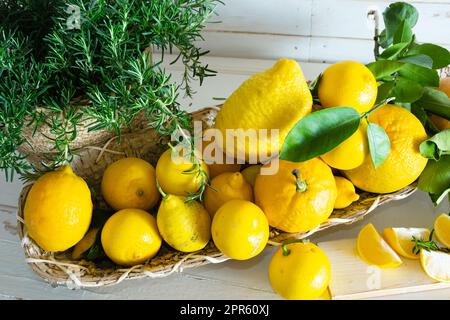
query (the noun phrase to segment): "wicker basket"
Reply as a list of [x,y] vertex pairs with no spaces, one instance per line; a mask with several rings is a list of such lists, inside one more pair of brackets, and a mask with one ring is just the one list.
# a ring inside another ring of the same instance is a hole
[[[109,285],[118,283],[125,279],[131,279],[147,277],[163,277],[186,268],[196,267],[210,263],[219,263],[228,259],[217,250],[211,241],[204,250],[189,254],[178,252],[164,245],[158,255],[144,264],[125,269],[120,267],[97,266],[93,262],[85,261],[73,261],[67,253],[50,253],[43,250],[31,239],[27,235],[22,219],[25,200],[32,184],[24,187],[19,199],[18,224],[19,233],[25,253],[26,261],[36,273],[51,284],[73,287],[91,287]],[[161,138],[152,129],[143,129],[137,132],[123,134],[121,144],[113,138],[106,142],[102,141],[89,146],[85,146],[77,150],[79,156],[75,157],[72,166],[74,172],[85,179],[92,188],[97,208],[106,206],[99,191],[99,187],[104,170],[111,163],[125,156],[133,156],[143,158],[154,165],[164,148]],[[392,201],[402,199],[410,195],[416,190],[415,186],[411,185],[395,193],[383,195],[372,194],[364,192],[360,193],[360,200],[343,210],[335,210],[328,221],[324,223],[317,228],[306,233],[289,234],[281,232],[275,229],[271,230],[269,244],[274,245],[288,239],[307,237],[316,232],[341,224],[349,224],[361,219],[382,204]],[[193,113],[193,120],[202,120],[205,127],[212,127],[218,107],[212,107]]]

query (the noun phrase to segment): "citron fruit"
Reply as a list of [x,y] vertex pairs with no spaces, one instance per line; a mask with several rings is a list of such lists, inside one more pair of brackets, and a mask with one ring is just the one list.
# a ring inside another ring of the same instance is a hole
[[226,172],[212,179],[210,186],[205,190],[204,197],[204,204],[206,209],[212,217],[218,209],[226,202],[234,199],[238,199],[250,201],[253,201],[253,190],[251,186],[244,178],[242,174],[238,172],[232,173]]
[[157,215],[157,226],[162,237],[170,246],[179,251],[186,252],[193,252],[204,248],[209,242],[211,235],[211,220],[210,216],[203,206],[199,202],[195,201],[187,202],[185,197],[167,194],[163,196]]
[[142,263],[156,255],[160,248],[162,243],[161,237],[158,231],[155,218],[147,212],[140,209],[122,209],[111,216],[104,225],[101,235],[101,242],[106,255],[114,262],[119,265],[127,266],[131,266]]
[[368,224],[362,228],[358,235],[357,240],[357,250],[359,255],[367,264],[371,265],[375,265],[381,268],[395,268],[399,266],[403,262],[397,254],[386,242],[380,235],[372,224]]
[[91,221],[93,206],[91,198],[91,194],[88,186],[84,180],[73,173],[72,169],[68,166],[63,166],[54,171],[46,173],[38,179],[33,185],[27,196],[24,208],[24,221],[28,235],[43,249],[47,251],[63,251],[68,249],[80,241],[88,230]]
[[165,193],[182,196],[186,196],[187,194],[196,192],[205,181],[205,177],[201,174],[196,166],[201,166],[204,172],[209,173],[207,165],[202,160],[198,160],[200,163],[193,163],[194,159],[188,159],[188,157],[184,157],[174,152],[169,147],[160,157],[156,166],[156,177],[160,186]]
[[295,300],[316,299],[322,296],[327,290],[331,274],[331,266],[328,258],[321,248],[311,243],[293,243],[285,246],[285,251],[281,247],[276,251],[271,260],[269,266],[269,279],[272,287],[276,293],[287,299]]
[[232,259],[241,260],[249,259],[259,254],[266,246],[269,236],[269,225],[263,211],[256,205],[248,201],[242,200],[231,200],[222,205],[214,216],[211,229],[214,243],[221,252]]
[[352,61],[341,61],[330,66],[324,71],[318,85],[318,97],[323,107],[349,106],[352,107],[360,113],[366,112],[372,108],[376,100],[378,89],[376,79],[368,68],[364,65],[358,62]]
[[[279,160],[279,168],[277,173],[272,175],[258,175],[256,179],[255,188],[255,203],[260,206],[267,216],[270,225],[285,232],[303,232],[311,230],[327,220],[332,212],[337,195],[337,190],[335,180],[331,170],[324,162],[317,158],[302,162],[297,163],[283,160]],[[272,165],[269,163],[264,166]]]
[[103,175],[101,186],[104,199],[110,206],[116,210],[131,208],[135,208],[144,210],[148,210],[155,206],[158,201],[160,196],[156,186],[155,169],[151,164],[144,160],[132,157],[128,157],[119,160],[109,165]]
[[423,228],[385,228],[383,234],[384,238],[391,247],[400,255],[406,258],[413,259],[419,259],[419,256],[414,253],[413,250],[415,245],[413,240],[413,236],[416,239],[428,240],[430,233],[429,229]]
[[450,249],[450,216],[445,214],[441,214],[435,221],[434,226],[434,234],[439,242],[440,242],[446,247]]
[[321,159],[331,167],[342,170],[348,170],[353,169],[359,166],[363,163],[365,158],[368,154],[367,129],[367,125],[363,122],[355,133],[342,143],[334,149],[322,155]]
[[337,197],[334,206],[334,208],[338,209],[342,209],[348,207],[350,204],[359,199],[359,195],[355,192],[355,189],[352,183],[348,180],[342,177],[336,176],[335,175],[335,179],[337,190]]
[[100,229],[98,228],[94,228],[90,230],[89,230],[83,238],[83,239],[78,242],[74,247],[72,253],[72,259],[73,259],[77,260],[81,258],[83,254],[84,253],[90,249],[94,244],[96,240],[97,236],[98,233]]
[[422,156],[419,151],[419,146],[421,142],[427,139],[427,135],[423,126],[419,120],[409,111],[399,106],[393,105],[385,105],[372,113],[369,117],[369,121],[382,127],[386,132],[390,140],[390,152],[386,159],[379,167],[375,168],[372,162],[370,155],[367,155],[362,165],[354,169],[343,171],[344,175],[351,180],[354,185],[359,188],[366,191],[376,193],[388,193],[397,191],[405,187],[415,181],[424,169],[427,163],[427,159]]
[[[221,131],[225,142],[224,150],[228,154],[233,153],[236,158],[261,159],[259,154],[260,150],[266,150],[268,155],[273,155],[279,151],[288,133],[297,122],[311,111],[312,103],[312,97],[300,66],[295,60],[285,59],[280,59],[268,70],[255,74],[243,83],[225,102],[218,114],[215,121],[215,127]],[[226,129],[240,129],[243,133],[250,129],[254,132],[257,141],[249,141],[249,139],[235,139],[231,141],[227,141]],[[279,139],[272,133],[271,129],[279,129]],[[234,143],[234,150],[227,150],[226,146]],[[269,131],[262,133],[260,129],[266,129]]]
[[252,165],[241,171],[241,173],[242,175],[249,184],[253,187],[254,187],[257,175],[260,173],[261,165]]
[[426,274],[433,279],[440,282],[450,282],[450,254],[438,251],[428,251],[422,248],[419,254],[421,265]]

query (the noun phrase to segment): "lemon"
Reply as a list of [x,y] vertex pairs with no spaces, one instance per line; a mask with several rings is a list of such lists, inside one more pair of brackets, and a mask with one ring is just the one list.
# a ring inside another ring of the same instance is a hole
[[386,132],[390,140],[391,145],[389,154],[384,162],[376,168],[373,165],[372,160],[369,154],[365,157],[363,164],[354,169],[343,171],[344,175],[351,180],[354,185],[360,189],[370,192],[377,193],[388,193],[397,191],[407,186],[415,181],[423,171],[427,163],[427,159],[422,156],[419,151],[419,146],[421,142],[427,139],[426,131],[420,121],[410,112],[404,108],[394,105],[385,105],[372,113],[369,117],[369,121],[382,127]]
[[241,171],[241,173],[242,175],[249,184],[253,187],[255,186],[255,183],[257,175],[260,173],[261,165],[252,165]]
[[450,248],[450,216],[445,214],[441,214],[435,221],[434,226],[434,234],[439,242],[441,242],[445,247]]
[[422,249],[419,254],[420,258],[421,265],[426,274],[433,279],[440,282],[450,282],[450,254],[442,252],[436,251],[429,251]]
[[156,177],[160,186],[165,193],[182,196],[186,196],[187,194],[196,192],[204,182],[204,177],[198,174],[198,169],[194,166],[201,166],[204,171],[209,174],[207,165],[202,160],[200,163],[196,164],[175,153],[172,153],[172,149],[168,148],[160,157],[156,166]]
[[280,248],[276,251],[271,260],[269,266],[269,280],[274,291],[286,299],[297,300],[312,299],[316,299],[322,296],[327,290],[331,274],[331,266],[328,258],[321,248],[311,243],[293,243],[286,245],[287,253]]
[[187,203],[185,197],[173,195],[164,195],[157,213],[157,226],[162,237],[170,246],[179,251],[186,252],[193,252],[204,248],[209,242],[211,235],[211,220],[209,214],[199,202],[195,201]]
[[131,208],[135,208],[144,210],[148,210],[155,206],[159,198],[159,193],[156,187],[155,169],[151,164],[142,159],[131,157],[127,157],[119,160],[109,165],[103,175],[101,186],[104,199],[110,206],[116,210]]
[[158,231],[156,222],[154,217],[147,212],[140,209],[122,209],[114,214],[108,219],[103,228],[101,234],[101,243],[106,254],[111,260],[117,264],[127,266],[131,266],[142,263],[155,256],[161,247],[162,241]]
[[359,166],[363,163],[365,158],[368,154],[367,131],[367,126],[364,121],[362,123],[356,132],[346,140],[334,149],[322,155],[320,158],[331,167],[341,170],[348,170],[353,169]]
[[76,244],[72,252],[72,259],[73,259],[77,260],[81,258],[83,254],[84,253],[90,249],[94,244],[96,240],[97,235],[99,231],[99,228],[94,228],[90,230],[89,230],[83,238],[83,239]]
[[210,187],[205,190],[204,197],[204,206],[211,216],[214,216],[215,212],[226,202],[234,199],[238,199],[250,201],[253,201],[253,190],[251,186],[244,178],[240,172],[231,173],[227,172],[220,175],[212,179]]
[[223,254],[233,259],[240,260],[244,260],[249,259],[259,254],[266,246],[269,236],[269,225],[263,211],[256,205],[248,201],[242,200],[232,200],[227,202],[218,210],[214,216],[212,224],[212,237],[215,245]]
[[318,85],[318,97],[323,107],[349,106],[352,107],[360,113],[366,112],[372,108],[376,100],[378,89],[376,79],[368,68],[364,65],[358,62],[352,61],[341,61],[330,66],[324,71]]
[[391,247],[400,255],[406,258],[413,259],[419,259],[419,256],[413,252],[414,244],[413,237],[417,239],[428,240],[430,233],[429,229],[423,228],[385,228],[384,231],[384,238]]
[[339,209],[345,208],[349,206],[350,204],[359,199],[359,195],[355,192],[355,189],[352,183],[348,180],[342,177],[336,176],[335,175],[335,179],[337,190],[337,196],[336,200],[334,204],[334,208]]
[[[312,97],[300,66],[295,60],[285,59],[280,59],[268,70],[255,74],[243,83],[225,102],[218,114],[215,121],[215,127],[222,132],[226,146],[234,143],[234,150],[228,150],[224,146],[224,151],[228,154],[233,153],[236,158],[259,159],[258,150],[267,150],[268,155],[273,155],[279,151],[288,133],[297,122],[311,111],[312,105]],[[244,133],[249,129],[255,130],[256,143],[237,139],[227,138],[226,129],[242,129]],[[275,137],[270,129],[279,129],[279,140]],[[260,132],[259,129],[267,129],[269,132]]]
[[383,239],[372,224],[368,224],[362,228],[358,235],[357,240],[357,250],[359,255],[367,264],[371,265],[375,265],[381,268],[395,268],[399,266],[403,262],[397,254]]
[[28,193],[24,208],[24,219],[27,232],[30,237],[43,249],[47,251],[63,251],[68,249],[80,241],[88,230],[91,221],[93,206],[91,198],[91,194],[88,186],[84,180],[73,173],[72,169],[68,166],[63,166],[56,170],[45,174],[36,181]]

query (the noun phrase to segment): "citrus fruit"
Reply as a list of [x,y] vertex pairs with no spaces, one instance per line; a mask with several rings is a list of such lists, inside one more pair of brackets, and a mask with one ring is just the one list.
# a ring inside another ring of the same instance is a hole
[[271,260],[269,266],[269,279],[272,287],[276,293],[287,299],[295,300],[306,299],[310,300],[319,298],[327,289],[329,283],[331,272],[331,266],[328,258],[321,248],[311,243],[293,243],[285,246],[286,252],[281,247],[276,251]]
[[413,237],[417,239],[428,240],[430,233],[429,229],[423,228],[385,228],[384,231],[384,238],[391,247],[400,255],[406,258],[413,259],[419,259],[419,256],[413,252],[414,245]]
[[162,237],[170,246],[179,251],[186,252],[191,252],[199,250],[205,247],[209,241],[211,236],[211,220],[210,216],[203,206],[197,201],[186,202],[186,198],[181,196],[171,195],[164,195],[157,213],[157,226]]
[[[311,111],[312,103],[312,97],[300,66],[295,60],[285,59],[279,59],[270,69],[253,75],[240,86],[224,103],[216,118],[215,127],[221,131],[225,142],[224,151],[228,154],[233,153],[236,158],[259,159],[258,150],[266,150],[270,156],[279,151],[288,133],[298,121]],[[256,141],[252,141],[227,137],[226,129],[239,129],[245,132],[250,128],[255,135]],[[279,139],[273,136],[271,129],[279,129]],[[225,147],[234,142],[234,150],[229,150]],[[268,129],[263,133],[258,129]]]
[[335,179],[337,190],[337,197],[334,206],[334,208],[338,209],[342,209],[348,207],[350,204],[359,199],[359,195],[355,192],[355,189],[352,183],[348,180],[342,177],[336,176],[335,175]]
[[263,211],[256,205],[248,201],[242,200],[231,200],[222,205],[214,216],[211,229],[214,243],[221,252],[232,259],[241,260],[249,259],[259,254],[266,246],[269,236],[269,225]]
[[88,230],[91,221],[93,206],[91,198],[91,194],[88,186],[84,180],[73,173],[72,169],[68,166],[63,166],[54,171],[46,173],[39,178],[33,185],[27,196],[24,208],[24,221],[28,235],[43,249],[47,251],[63,251],[68,249],[80,241]]
[[386,132],[390,140],[390,151],[385,161],[375,169],[370,155],[367,155],[362,165],[354,169],[343,171],[346,177],[350,179],[355,186],[366,191],[376,193],[387,193],[394,192],[403,188],[415,181],[424,169],[427,163],[427,159],[422,156],[419,151],[419,146],[421,142],[427,139],[427,135],[423,126],[419,120],[409,111],[399,106],[393,105],[385,105],[372,113],[369,117],[369,121],[382,127]]
[[445,214],[441,214],[435,221],[434,226],[434,234],[439,242],[441,242],[445,247],[450,248],[450,216]]
[[366,126],[364,122],[360,126],[358,130],[351,136],[334,149],[322,155],[321,159],[331,167],[342,170],[346,170],[353,169],[361,165],[368,153],[367,132]]
[[234,173],[226,172],[212,179],[210,186],[205,190],[204,197],[204,204],[206,209],[212,217],[218,209],[225,203],[230,200],[237,199],[253,201],[253,190],[250,184],[246,181],[241,173],[237,172]]
[[131,266],[142,263],[155,256],[161,247],[162,241],[158,231],[155,218],[147,212],[140,209],[122,209],[111,216],[104,225],[101,235],[101,243],[106,254],[111,260],[117,264],[127,266]]
[[131,208],[135,208],[144,210],[148,210],[155,206],[160,196],[156,186],[155,169],[151,164],[142,159],[131,157],[127,157],[119,160],[109,165],[104,172],[101,185],[103,197],[108,204],[116,210]]
[[[255,203],[260,206],[267,216],[270,225],[285,232],[303,232],[311,230],[318,226],[328,218],[332,212],[337,195],[336,183],[331,170],[324,162],[317,158],[302,162],[297,163],[283,160],[279,160],[279,168],[277,173],[272,175],[258,175],[256,179],[255,188]],[[272,165],[269,163],[264,166]]]
[[341,61],[330,66],[324,71],[318,85],[318,97],[323,107],[349,106],[352,107],[360,113],[366,112],[372,108],[376,100],[377,94],[377,83],[375,78],[369,69],[364,65],[358,62],[352,61]]
[[242,175],[249,184],[253,187],[254,187],[257,175],[260,173],[261,165],[252,165],[241,171],[241,173]]
[[422,249],[419,254],[420,258],[421,265],[426,274],[433,279],[440,282],[450,282],[450,254],[442,252],[436,251],[429,251]]
[[361,229],[358,235],[357,240],[357,250],[359,255],[367,264],[371,265],[375,265],[381,268],[395,268],[399,266],[402,262],[402,261],[395,251],[390,247],[380,235],[372,224],[369,223]]
[[72,253],[72,259],[73,259],[77,260],[81,258],[83,254],[93,246],[96,240],[97,235],[99,230],[99,228],[94,228],[90,230],[85,234],[85,235],[74,247]]
[[182,196],[186,196],[187,194],[196,192],[204,182],[204,176],[198,173],[198,166],[201,166],[203,170],[207,173],[209,172],[206,164],[199,159],[200,163],[193,163],[193,159],[190,160],[175,153],[172,153],[172,149],[168,148],[160,157],[156,166],[156,177],[160,186],[165,193]]

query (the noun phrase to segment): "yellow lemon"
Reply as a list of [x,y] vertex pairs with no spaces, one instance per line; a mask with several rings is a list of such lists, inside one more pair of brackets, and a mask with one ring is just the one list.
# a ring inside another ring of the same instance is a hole
[[331,167],[342,170],[346,170],[353,169],[361,165],[368,154],[367,131],[367,126],[364,121],[360,126],[358,130],[351,136],[334,149],[322,155],[321,159]]
[[212,224],[212,237],[215,245],[221,252],[232,259],[241,260],[249,259],[259,254],[266,246],[269,236],[269,225],[263,211],[257,206],[249,201],[241,200],[232,200],[227,202],[218,210],[214,216]]
[[391,247],[400,255],[406,258],[413,259],[419,259],[419,256],[413,252],[414,245],[413,237],[417,239],[428,240],[430,233],[429,229],[423,228],[385,228],[384,231],[384,238]]
[[148,210],[155,206],[160,196],[156,186],[155,169],[151,164],[141,159],[132,157],[128,157],[119,160],[109,165],[103,175],[101,186],[104,199],[110,206],[116,210],[131,208],[135,208],[144,210]]
[[104,225],[101,235],[101,243],[106,254],[111,260],[117,264],[127,266],[131,266],[142,263],[156,255],[160,248],[162,243],[161,237],[158,231],[156,222],[154,217],[145,211],[138,209],[122,209],[111,216]]
[[348,180],[342,177],[336,176],[335,175],[335,179],[337,190],[337,197],[334,206],[334,208],[338,209],[342,209],[348,207],[350,204],[359,199],[359,195],[355,192],[355,189],[352,183]]
[[249,184],[253,187],[255,186],[255,183],[257,175],[260,173],[261,165],[252,165],[241,171],[241,173],[242,175]]
[[173,195],[164,195],[157,213],[157,226],[162,237],[170,246],[179,251],[186,252],[193,252],[204,248],[209,242],[211,235],[211,220],[210,216],[203,206],[199,202],[195,201],[187,203],[185,197]]
[[214,216],[215,212],[226,202],[234,199],[238,199],[250,201],[253,201],[253,191],[251,186],[244,178],[240,172],[231,173],[227,172],[220,175],[212,179],[210,187],[205,190],[204,199],[204,206],[211,216]]
[[331,266],[328,258],[321,248],[311,243],[294,243],[286,245],[284,252],[281,247],[276,251],[271,260],[269,266],[269,280],[274,291],[286,299],[294,300],[316,299],[322,296],[327,290],[331,274]]
[[381,268],[394,268],[399,267],[402,261],[395,251],[391,248],[379,234],[375,228],[372,224],[368,224],[362,228],[358,235],[357,240],[357,250],[360,258],[370,265],[375,265]]
[[435,221],[434,226],[434,234],[439,242],[441,242],[445,247],[450,248],[450,216],[445,214],[441,214]]
[[156,177],[160,186],[165,193],[182,196],[186,196],[187,194],[196,192],[204,182],[205,176],[198,174],[198,170],[197,166],[201,166],[204,171],[209,175],[208,167],[201,159],[199,164],[195,164],[184,157],[172,152],[172,149],[167,149],[160,157],[156,166]]
[[68,249],[80,241],[88,230],[91,221],[93,206],[91,198],[91,194],[88,186],[84,180],[73,173],[72,169],[68,166],[63,166],[52,172],[47,173],[42,176],[35,182],[27,196],[24,208],[24,219],[27,232],[30,237],[43,249],[47,251],[63,251]]
[[360,189],[370,192],[377,193],[388,193],[397,191],[405,187],[415,181],[424,169],[427,163],[427,159],[422,156],[419,151],[419,146],[421,142],[427,139],[427,135],[423,126],[419,120],[409,111],[399,106],[393,105],[385,105],[372,113],[369,117],[369,121],[382,127],[386,132],[390,140],[391,145],[389,154],[386,159],[379,167],[374,168],[370,155],[367,155],[362,165],[354,169],[343,171],[346,177],[350,179],[354,185]]
[[96,240],[99,229],[100,228],[94,228],[90,230],[89,230],[83,238],[83,239],[76,244],[73,249],[72,254],[72,259],[77,260],[81,258],[83,254],[84,253],[90,249],[94,244]]
[[323,73],[318,86],[318,97],[323,107],[349,106],[352,107],[360,113],[366,112],[372,108],[376,100],[378,89],[376,79],[368,68],[364,65],[358,62],[352,61],[341,61],[328,67]]
[[[216,117],[215,127],[222,132],[225,143],[224,149],[227,154],[234,152],[234,157],[250,159],[260,159],[258,151],[265,150],[270,156],[279,151],[288,133],[298,121],[311,111],[312,105],[312,97],[300,66],[295,60],[285,59],[280,59],[272,68],[254,75],[244,82],[226,101]],[[240,129],[244,135],[250,129],[249,136],[254,135],[257,141],[249,141],[249,139],[239,139],[227,138],[226,129]],[[226,146],[234,142],[235,150],[227,150]],[[278,129],[278,140],[276,133],[269,129]],[[259,130],[259,129],[268,129],[267,133]]]
[[[331,170],[324,162],[317,158],[302,162],[297,163],[283,160],[279,160],[279,168],[277,174],[267,175],[261,174],[257,176],[254,190],[255,194],[255,203],[260,206],[267,216],[270,225],[285,232],[305,232],[313,229],[328,219],[333,210],[333,207],[337,196],[337,192],[335,180]],[[269,163],[264,166],[272,165]]]
[[450,282],[450,254],[442,252],[436,251],[429,251],[422,249],[419,254],[420,258],[421,265],[426,274],[433,279],[440,282]]

